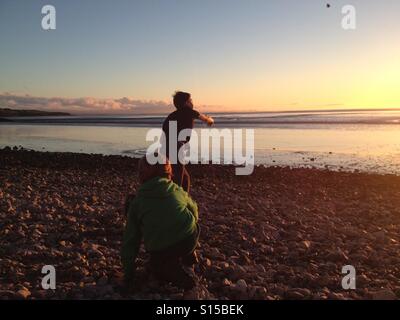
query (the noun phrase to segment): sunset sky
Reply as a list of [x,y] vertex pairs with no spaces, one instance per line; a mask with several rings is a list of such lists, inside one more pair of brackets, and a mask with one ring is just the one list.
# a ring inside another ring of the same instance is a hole
[[[205,111],[258,111],[360,108],[390,108],[400,106],[400,0],[332,0],[330,9],[326,7],[327,1],[313,0],[217,0],[160,0],[156,1],[50,0],[42,1],[0,0],[0,107],[63,110],[75,112],[169,112],[172,93],[177,89],[191,92],[198,108]],[[57,30],[44,32],[41,27],[41,7],[47,4],[53,4],[57,11]],[[357,11],[357,29],[345,31],[341,26],[341,7],[347,4],[353,4]]]

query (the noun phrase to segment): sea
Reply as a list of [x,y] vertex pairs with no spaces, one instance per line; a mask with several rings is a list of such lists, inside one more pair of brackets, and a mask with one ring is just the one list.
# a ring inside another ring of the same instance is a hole
[[[215,129],[243,129],[243,154],[244,154],[246,130],[254,130],[254,164],[269,166],[309,167],[342,171],[355,171],[400,175],[400,110],[328,110],[321,111],[272,112],[246,113],[220,113],[210,114],[215,119]],[[6,118],[11,122],[0,122],[0,147],[15,146],[38,151],[90,153],[108,155],[121,155],[140,158],[154,141],[146,141],[146,136],[151,129],[160,128],[166,115],[75,115],[77,116],[37,117],[24,117]],[[210,143],[211,152],[220,149],[221,163],[225,159],[221,150],[224,142],[222,138],[219,146],[214,146]],[[206,125],[196,121],[195,130],[199,138]]]

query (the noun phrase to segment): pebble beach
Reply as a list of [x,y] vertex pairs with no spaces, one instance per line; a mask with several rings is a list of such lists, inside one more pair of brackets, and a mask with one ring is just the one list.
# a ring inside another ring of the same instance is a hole
[[[200,262],[195,268],[198,284],[197,288],[185,292],[170,285],[160,286],[146,270],[148,256],[142,247],[138,262],[135,291],[126,293],[122,285],[122,271],[120,251],[125,220],[124,201],[127,194],[134,194],[138,188],[137,159],[123,156],[106,156],[91,154],[40,152],[5,148],[0,151],[0,299],[259,299],[264,300],[299,299],[398,299],[400,295],[400,176],[371,174],[358,172],[336,172],[319,169],[257,166],[251,176],[236,176],[233,166],[211,165],[189,165],[192,183],[191,195],[199,207],[201,233],[198,251]],[[57,286],[55,290],[44,290],[41,286],[43,265],[53,265],[57,273]],[[354,266],[356,273],[356,289],[346,291],[342,286],[342,268],[346,265]]]

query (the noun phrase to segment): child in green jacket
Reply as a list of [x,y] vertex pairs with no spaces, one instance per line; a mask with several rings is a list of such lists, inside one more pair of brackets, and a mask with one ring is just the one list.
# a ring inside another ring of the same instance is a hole
[[192,288],[195,284],[194,279],[184,271],[182,265],[193,265],[197,260],[195,249],[199,238],[198,217],[198,210],[197,205],[184,190],[171,180],[172,171],[170,163],[150,165],[144,156],[139,163],[139,177],[141,184],[135,198],[128,203],[127,222],[123,237],[122,256],[122,262],[125,274],[125,279],[128,283],[132,281],[134,271],[135,261],[143,238],[145,248],[150,254],[150,267],[156,278],[162,282],[171,282],[177,286],[187,289]]

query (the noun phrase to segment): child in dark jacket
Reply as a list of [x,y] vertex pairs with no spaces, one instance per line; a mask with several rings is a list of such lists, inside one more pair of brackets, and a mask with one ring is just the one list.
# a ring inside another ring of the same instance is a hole
[[172,169],[170,163],[150,165],[144,156],[139,163],[139,177],[141,184],[135,198],[128,203],[127,222],[123,237],[122,260],[126,282],[132,282],[134,271],[135,262],[142,238],[146,249],[150,254],[150,267],[156,278],[162,282],[171,282],[177,286],[187,289],[192,288],[195,284],[194,279],[183,269],[183,265],[193,265],[197,260],[195,249],[199,238],[198,217],[198,210],[197,205],[184,190],[171,180]]
[[[166,156],[172,160],[171,154],[173,153],[177,156],[180,148],[191,139],[188,136],[186,141],[173,141],[173,145],[170,145],[169,136],[170,136],[169,127],[171,122],[175,122],[177,131],[175,137],[178,138],[180,132],[185,129],[193,129],[195,119],[198,119],[210,126],[214,124],[213,118],[200,113],[194,109],[192,98],[190,93],[180,91],[176,91],[173,97],[173,102],[176,110],[167,116],[163,123],[162,129],[165,135],[165,152]],[[172,164],[173,174],[172,178],[174,182],[181,186],[189,193],[190,187],[190,176],[184,164],[180,162],[177,157],[177,162]]]

